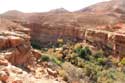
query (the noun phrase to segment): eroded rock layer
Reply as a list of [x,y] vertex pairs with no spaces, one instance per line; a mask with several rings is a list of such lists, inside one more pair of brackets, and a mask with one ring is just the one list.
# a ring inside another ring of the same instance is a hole
[[[49,74],[49,72],[53,74],[51,69],[50,68],[48,72],[47,70],[48,68],[43,67],[37,64],[35,59],[39,59],[36,57],[41,57],[41,53],[38,52],[31,47],[30,39],[32,38],[30,36],[31,30],[27,28],[25,28],[20,25],[4,19],[3,21],[3,18],[1,23],[0,21],[0,83],[43,83],[41,82],[48,83],[66,83],[59,77],[56,78]],[[5,25],[8,24],[8,26]],[[3,23],[6,22],[5,24]],[[60,80],[55,80],[58,79]],[[48,77],[50,78],[47,78]]]
[[32,56],[30,42],[30,36],[26,34],[19,32],[15,32],[3,31],[5,32],[0,32],[0,46],[1,56],[5,57],[5,58],[13,64],[15,65],[19,65],[29,63],[30,59]]

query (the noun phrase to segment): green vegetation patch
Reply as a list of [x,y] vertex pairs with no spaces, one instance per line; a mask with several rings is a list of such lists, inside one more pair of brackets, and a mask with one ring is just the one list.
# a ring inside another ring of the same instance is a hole
[[[49,52],[50,48],[44,48],[44,50],[43,50],[46,54],[41,56],[41,59],[40,57],[39,61],[43,61],[52,62],[58,65],[62,68],[62,64],[65,62],[69,63],[73,65],[77,68],[79,69],[80,67],[83,71],[83,74],[87,77],[88,77],[90,81],[89,83],[124,83],[125,81],[125,72],[124,74],[125,69],[123,68],[125,64],[125,58],[121,59],[122,60],[118,63],[122,64],[122,68],[120,70],[119,68],[112,60],[112,58],[108,57],[106,57],[104,51],[102,50],[97,50],[96,52],[92,50],[87,46],[85,46],[80,43],[75,44],[73,43],[66,43],[64,44],[62,40],[58,40],[60,46],[56,47],[55,45],[54,48],[51,48],[51,52],[50,50]],[[64,69],[63,69],[59,71],[60,76],[62,76],[66,79],[69,80],[64,76],[67,75],[67,74]],[[55,55],[52,55],[48,53],[50,52]],[[62,59],[57,58],[59,55],[61,58]],[[72,71],[72,68],[68,68],[71,69]],[[71,73],[74,72],[73,70]],[[45,50],[46,49],[48,50]]]

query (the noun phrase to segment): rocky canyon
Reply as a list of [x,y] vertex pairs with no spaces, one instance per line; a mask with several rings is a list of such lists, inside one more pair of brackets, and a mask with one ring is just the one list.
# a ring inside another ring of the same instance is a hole
[[[84,65],[83,64],[84,63],[88,64],[88,61],[93,58],[81,56],[84,55],[94,55],[95,51],[100,50],[101,49],[106,58],[110,56],[115,62],[106,60],[109,62],[99,66],[100,70],[99,71],[103,70],[103,65],[109,66],[111,63],[117,66],[118,70],[121,68],[122,73],[124,70],[124,62],[122,63],[122,59],[124,61],[125,51],[125,19],[124,0],[110,0],[112,1],[103,2],[99,3],[74,12],[70,12],[62,8],[54,10],[48,12],[34,13],[25,13],[18,11],[14,10],[6,12],[0,15],[0,83],[57,83],[124,83],[125,80],[117,80],[117,82],[104,82],[103,80],[107,79],[106,77],[100,80],[97,76],[96,81],[95,80],[93,72],[89,72],[90,75],[84,75],[79,73],[84,71],[82,68],[88,68],[93,65],[89,65],[89,67]],[[89,46],[93,53],[87,52],[89,51],[81,52],[84,46]],[[47,58],[47,57],[43,55],[52,55],[50,54],[57,56],[58,60],[52,57]],[[62,77],[62,69],[66,70],[66,76]],[[99,61],[103,63],[102,57],[99,57]],[[56,65],[51,63],[54,59]],[[73,42],[73,45],[69,45],[69,42]],[[74,71],[75,75],[72,75],[71,71]],[[71,64],[64,62],[68,60]],[[118,59],[121,62],[115,63]],[[80,47],[76,51],[75,47]],[[41,62],[41,60],[46,60],[45,62]],[[54,45],[49,48],[50,44]],[[46,62],[49,58],[51,61]],[[74,55],[78,57],[74,59]],[[68,55],[72,55],[69,59]],[[94,65],[99,65],[96,62]],[[122,64],[119,68],[119,63]],[[76,46],[78,42],[80,45]],[[81,58],[86,59],[82,61]],[[59,66],[61,62],[63,65]],[[83,82],[82,76],[85,80]],[[67,67],[71,67],[71,70]],[[105,74],[108,71],[104,71]],[[114,68],[114,65],[113,66],[110,68]],[[61,71],[61,76],[59,75]],[[98,63],[98,59],[96,60]],[[121,76],[121,78],[125,76]],[[61,61],[60,59],[61,56]]]

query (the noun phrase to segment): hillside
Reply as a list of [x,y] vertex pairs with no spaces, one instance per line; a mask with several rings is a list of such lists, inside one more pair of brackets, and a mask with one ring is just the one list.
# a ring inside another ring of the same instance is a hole
[[110,0],[112,1],[103,2],[95,4],[86,8],[84,8],[78,11],[80,12],[84,12],[97,13],[110,13],[113,12],[111,13],[115,12],[120,13],[124,13],[125,12],[124,7],[124,0],[119,0],[121,1],[117,0]]

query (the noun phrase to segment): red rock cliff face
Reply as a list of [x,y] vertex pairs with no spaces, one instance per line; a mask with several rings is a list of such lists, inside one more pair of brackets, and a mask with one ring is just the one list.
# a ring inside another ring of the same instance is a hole
[[32,54],[31,50],[30,41],[29,42],[30,38],[29,36],[25,34],[12,32],[6,31],[3,32],[0,32],[0,44],[1,56],[5,57],[8,61],[15,65],[21,65],[25,64],[25,65],[30,63],[30,60],[32,63],[31,57],[32,59]]
[[61,14],[52,15],[54,14],[46,15],[40,15],[42,14],[38,15],[38,13],[35,17],[35,15],[31,17],[33,18],[28,18],[27,23],[22,24],[22,25],[27,27],[31,29],[31,32],[32,40],[38,43],[44,44],[42,43],[56,42],[58,38],[63,38],[65,40],[78,38],[79,32],[78,27],[79,29],[79,25],[72,15],[71,16],[68,14],[66,15],[70,17],[67,18],[66,16],[61,16],[64,14],[59,15]]
[[[30,30],[21,26],[20,25],[4,19],[0,19],[1,23],[0,21],[0,30],[1,28],[0,33],[0,57],[4,57],[5,58],[10,62],[15,65],[24,65],[32,63],[32,57],[33,59],[32,54],[30,40]],[[7,24],[9,25],[6,25]]]
[[[118,30],[117,30],[113,32],[101,30],[87,29],[85,33],[85,38],[86,42],[100,49],[103,49],[107,55],[109,55],[122,56],[120,57],[125,56],[125,50],[124,52],[125,46],[125,34],[121,32],[123,32],[124,31],[118,32]],[[125,28],[123,27],[122,27],[120,28]]]
[[[47,45],[44,43],[55,42],[58,38],[62,38],[66,40],[70,39],[72,40],[79,39],[83,40],[86,39],[94,41],[95,42],[91,44],[94,45],[104,49],[108,46],[109,47],[114,50],[114,49],[121,48],[121,43],[120,46],[113,42],[115,42],[119,42],[118,40],[116,41],[115,40],[114,38],[108,38],[110,32],[109,31],[110,27],[107,27],[107,31],[108,32],[95,30],[96,28],[95,27],[99,25],[112,25],[119,22],[124,15],[124,0],[111,0],[113,1],[99,3],[92,6],[88,7],[84,9],[79,12],[73,12],[55,13],[48,12],[44,13],[19,13],[21,12],[6,14],[8,13],[3,14],[2,17],[13,21],[31,29],[31,40],[36,43],[40,46]],[[87,29],[89,28],[94,28],[91,30]],[[109,44],[105,46],[105,44]],[[122,20],[124,20],[123,18]],[[101,28],[100,26],[99,28]],[[122,35],[123,37],[123,34]],[[115,45],[117,46],[114,46]]]
[[[101,15],[80,13],[74,13],[70,12],[62,13],[53,13],[49,12],[43,13],[23,13],[15,15],[14,14],[16,13],[12,13],[8,14],[8,12],[4,14],[3,13],[2,17],[13,21],[31,29],[31,40],[36,41],[34,42],[41,43],[39,44],[40,46],[42,42],[43,43],[54,42],[58,39],[56,38],[64,38],[65,40],[70,39],[79,39],[79,36],[78,36],[80,32],[79,29],[84,28],[93,28],[98,25],[107,24],[109,24],[114,22],[118,19],[116,17],[105,15]],[[16,15],[20,15],[19,17]],[[19,13],[18,11],[17,13]]]
[[[43,83],[41,82],[46,83],[66,83],[62,80],[62,82],[61,82],[61,80],[56,81],[55,78],[56,77],[50,79],[49,77],[48,79],[48,75],[51,76],[49,73],[53,74],[51,69],[48,71],[46,70],[49,69],[42,65],[43,66],[37,66],[39,65],[35,64],[36,62],[34,58],[35,58],[39,59],[37,58],[41,57],[41,53],[37,50],[32,49],[30,42],[31,37],[30,36],[31,30],[22,26],[19,24],[11,22],[10,20],[0,19],[0,83]],[[43,73],[39,72],[40,71],[44,71],[45,69],[47,77],[45,79]],[[28,69],[26,70],[30,72],[25,72],[27,71],[23,68]]]
[[66,40],[69,39],[76,38],[78,33],[78,30],[74,29],[76,28],[72,26],[69,26],[61,25],[61,27],[57,26],[58,27],[54,26],[44,25],[44,26],[37,24],[30,24],[32,25],[27,25],[31,28],[32,32],[31,34],[33,38],[32,40],[37,40],[41,42],[41,43],[45,43],[46,42],[47,43],[52,42],[56,42],[58,38],[62,38]]

